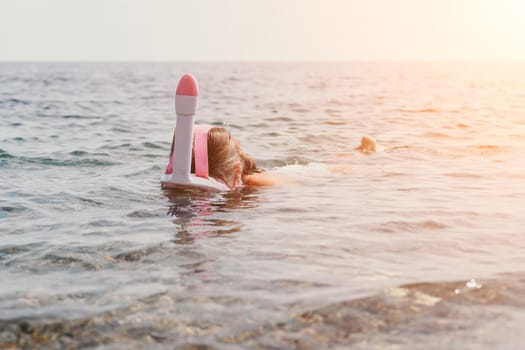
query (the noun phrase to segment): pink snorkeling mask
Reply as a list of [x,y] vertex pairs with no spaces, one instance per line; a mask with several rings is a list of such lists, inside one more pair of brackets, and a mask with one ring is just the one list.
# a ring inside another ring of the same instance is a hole
[[[175,107],[177,115],[175,134],[175,141],[172,145],[168,166],[161,178],[162,185],[166,187],[178,186],[186,186],[223,191],[229,190],[228,186],[221,182],[209,177],[207,140],[209,130],[214,126],[208,125],[194,125],[194,119],[198,102],[198,86],[196,80],[192,75],[186,74],[180,80],[177,89],[175,99]],[[192,142],[195,154],[195,174],[191,174]]]
[[208,125],[194,125],[194,142],[195,164],[195,175],[199,177],[209,179],[208,151],[208,131],[214,126]]

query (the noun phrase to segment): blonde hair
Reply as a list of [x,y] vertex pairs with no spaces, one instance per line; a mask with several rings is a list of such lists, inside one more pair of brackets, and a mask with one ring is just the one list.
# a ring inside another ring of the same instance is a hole
[[[254,159],[243,151],[238,141],[224,128],[218,127],[209,129],[207,142],[208,148],[208,159],[209,175],[214,178],[222,180],[228,187],[234,187],[236,180],[235,176],[236,168],[240,165],[240,175],[243,176],[252,174],[260,171]],[[195,155],[192,151],[192,172],[194,172]]]

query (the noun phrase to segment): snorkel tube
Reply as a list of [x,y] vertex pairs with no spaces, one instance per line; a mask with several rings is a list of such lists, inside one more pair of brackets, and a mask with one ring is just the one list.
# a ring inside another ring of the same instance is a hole
[[[172,144],[172,149],[167,169],[161,178],[162,187],[183,186],[187,186],[224,191],[230,190],[226,185],[212,178],[208,177],[208,169],[205,171],[197,171],[197,175],[191,173],[192,152],[192,148],[194,137],[194,122],[198,101],[198,87],[196,79],[191,74],[185,74],[180,80],[177,87],[175,99],[175,108],[177,116],[174,140]],[[208,127],[205,134],[205,141],[200,136],[201,144],[200,148],[204,147],[206,152],[202,152],[206,158],[205,164],[207,169],[207,136]],[[203,163],[202,159],[196,160],[196,163]]]

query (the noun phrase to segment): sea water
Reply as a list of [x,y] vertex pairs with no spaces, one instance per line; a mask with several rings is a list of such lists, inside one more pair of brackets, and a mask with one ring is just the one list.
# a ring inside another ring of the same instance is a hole
[[[420,63],[0,63],[0,348],[48,348],[319,349],[324,348],[387,349],[521,349],[525,322],[525,64]],[[200,97],[197,121],[227,127],[262,168],[287,174],[293,184],[263,188],[245,188],[227,193],[161,190],[159,180],[167,164],[175,119],[173,94],[182,73],[193,73],[199,81]],[[386,150],[368,155],[355,150],[363,134],[372,135]]]

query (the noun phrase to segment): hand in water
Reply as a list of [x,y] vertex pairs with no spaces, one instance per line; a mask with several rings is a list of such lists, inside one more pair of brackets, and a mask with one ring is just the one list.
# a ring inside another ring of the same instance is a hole
[[361,143],[357,148],[357,150],[368,153],[370,152],[374,152],[378,151],[378,146],[375,140],[375,139],[370,136],[366,135],[363,135],[361,139]]

